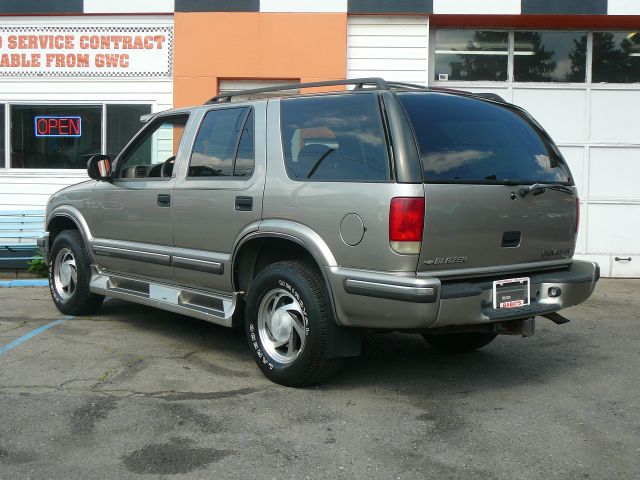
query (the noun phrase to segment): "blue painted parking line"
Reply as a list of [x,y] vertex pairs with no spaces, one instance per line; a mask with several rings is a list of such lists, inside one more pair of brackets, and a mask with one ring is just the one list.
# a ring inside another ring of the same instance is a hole
[[75,318],[72,316],[65,315],[52,322],[49,323],[29,332],[6,345],[0,348],[0,355],[1,355],[14,348],[37,335],[51,328],[56,325],[68,320]]
[[24,279],[26,280],[12,280],[0,281],[0,288],[19,287],[39,287],[48,286],[48,280],[44,279],[28,279],[30,280]]

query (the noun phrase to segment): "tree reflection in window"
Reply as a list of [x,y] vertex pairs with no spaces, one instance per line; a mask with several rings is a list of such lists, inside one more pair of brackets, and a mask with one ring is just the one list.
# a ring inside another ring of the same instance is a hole
[[507,81],[508,55],[508,33],[501,31],[442,30],[436,32],[435,79],[439,79],[442,74],[446,75],[449,80],[468,80],[475,81],[479,80],[500,81]]
[[515,32],[514,38],[515,42],[514,55],[514,80],[522,82],[584,82],[586,69],[586,33],[582,32],[538,31],[527,31],[523,32]]
[[595,32],[593,40],[593,65],[592,82],[597,83],[601,82],[616,83],[629,83],[640,82],[640,32]]

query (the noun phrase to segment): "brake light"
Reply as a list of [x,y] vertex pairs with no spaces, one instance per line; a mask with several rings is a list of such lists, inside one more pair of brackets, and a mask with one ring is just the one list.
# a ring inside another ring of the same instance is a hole
[[391,200],[390,206],[389,223],[389,240],[391,248],[397,253],[402,254],[419,254],[423,235],[425,204],[425,199],[422,197],[396,197]]
[[578,196],[576,196],[576,216],[575,231],[576,235],[578,233],[580,218],[580,201]]

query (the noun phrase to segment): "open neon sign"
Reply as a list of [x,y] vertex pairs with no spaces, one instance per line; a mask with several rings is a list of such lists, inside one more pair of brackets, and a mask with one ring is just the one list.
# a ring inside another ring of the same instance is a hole
[[81,116],[35,116],[35,135],[38,137],[81,137]]

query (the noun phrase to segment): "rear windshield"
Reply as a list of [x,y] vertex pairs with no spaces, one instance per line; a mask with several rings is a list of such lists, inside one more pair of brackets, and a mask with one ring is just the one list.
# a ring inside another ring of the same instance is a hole
[[572,184],[570,173],[560,153],[545,133],[521,112],[474,98],[438,93],[408,93],[398,93],[398,98],[406,110],[415,132],[420,150],[425,182],[437,183],[462,182],[472,183],[538,182]]

